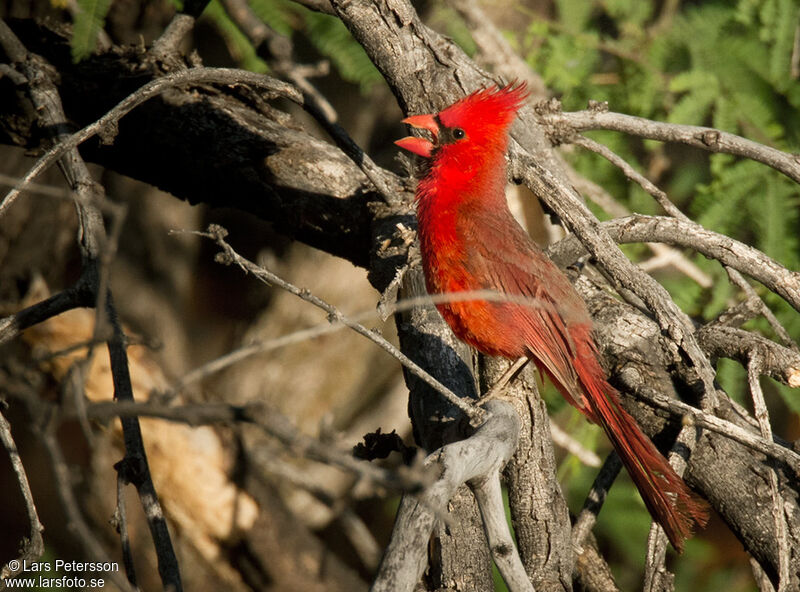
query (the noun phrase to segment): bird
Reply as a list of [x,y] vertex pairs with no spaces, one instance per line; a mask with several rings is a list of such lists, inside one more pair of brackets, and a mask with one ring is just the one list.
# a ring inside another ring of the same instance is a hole
[[528,95],[525,83],[511,83],[502,87],[495,85],[475,91],[435,114],[411,115],[402,121],[429,137],[410,136],[397,140],[395,144],[425,159],[415,194],[420,250],[427,292],[438,297],[434,304],[456,336],[483,354],[511,359],[528,358],[548,377],[564,398],[590,420],[603,428],[631,477],[652,517],[661,525],[674,548],[680,552],[695,523],[704,527],[709,516],[706,502],[693,493],[621,404],[618,392],[609,382],[601,364],[588,309],[565,274],[551,261],[510,213],[505,196],[507,151],[510,127]]

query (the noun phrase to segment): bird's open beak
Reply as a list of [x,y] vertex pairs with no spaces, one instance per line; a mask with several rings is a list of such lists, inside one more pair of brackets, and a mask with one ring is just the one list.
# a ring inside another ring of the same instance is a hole
[[402,148],[426,158],[430,156],[435,147],[434,142],[438,141],[439,127],[433,115],[429,114],[423,115],[416,115],[405,118],[402,122],[418,129],[424,129],[430,132],[433,138],[433,143],[425,138],[409,136],[393,142]]

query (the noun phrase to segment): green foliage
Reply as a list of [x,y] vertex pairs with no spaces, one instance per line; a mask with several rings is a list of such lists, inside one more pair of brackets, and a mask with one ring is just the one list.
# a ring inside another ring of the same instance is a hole
[[[340,20],[332,16],[311,11],[287,0],[250,0],[249,4],[255,14],[266,24],[280,34],[289,37],[297,44],[305,42],[314,47],[323,58],[328,58],[342,79],[360,85],[363,91],[382,80],[380,74],[369,59],[363,49],[352,37]],[[233,56],[242,68],[258,72],[267,72],[268,66],[257,54],[254,46],[227,14],[218,0],[212,0],[203,15],[212,20],[224,37]]]
[[219,0],[212,0],[208,5],[203,14],[204,16],[213,20],[219,31],[226,41],[228,49],[242,68],[255,72],[262,73],[266,72],[268,68],[264,62],[257,54],[251,42],[227,14]]
[[77,0],[78,10],[75,16],[71,46],[71,53],[73,61],[77,62],[91,55],[96,46],[98,34],[102,31],[106,17],[111,5],[111,0]]
[[[328,59],[342,79],[357,84],[365,91],[374,84],[382,81],[382,77],[367,56],[363,49],[352,37],[340,20],[332,16],[311,11],[287,0],[250,0],[250,6],[259,18],[278,33],[292,38],[296,45],[308,43],[323,57]],[[217,1],[213,0],[204,14],[214,22],[224,36],[241,67],[260,72],[267,71],[267,65],[256,54],[255,48],[230,19]]]
[[249,4],[257,16],[266,24],[279,33],[285,36],[291,36],[293,30],[292,23],[292,14],[290,11],[291,3],[286,0],[250,0]]
[[[266,24],[280,34],[292,38],[298,46],[304,43],[313,47],[322,57],[328,59],[342,79],[359,85],[363,91],[382,81],[382,77],[362,48],[352,37],[340,20],[332,16],[311,11],[288,0],[249,0],[249,4],[255,14]],[[232,56],[242,68],[257,72],[267,72],[268,66],[257,54],[255,47],[228,15],[218,0],[212,0],[202,15],[212,21],[223,37]],[[76,14],[71,48],[73,59],[78,61],[89,56],[95,50],[98,34],[102,31],[112,0],[78,0],[78,10]],[[469,45],[471,41],[462,22],[453,20],[453,33],[459,37],[464,44]],[[183,4],[182,0],[169,0],[179,11]]]
[[365,90],[383,79],[362,48],[352,37],[349,32],[340,20],[332,16],[304,10],[305,33],[312,44],[325,56],[330,59],[342,78],[350,82],[358,83]]

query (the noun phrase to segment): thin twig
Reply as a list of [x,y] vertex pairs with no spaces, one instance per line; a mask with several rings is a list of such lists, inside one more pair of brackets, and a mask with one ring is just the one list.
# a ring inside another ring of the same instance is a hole
[[[96,312],[95,337],[105,331],[105,322],[109,323],[113,331],[107,342],[115,400],[134,400],[128,365],[125,336],[116,314],[109,284],[108,264],[113,256],[121,225],[121,216],[113,217],[116,225],[109,242],[102,210],[93,204],[104,201],[104,190],[93,179],[75,144],[71,145],[66,123],[67,119],[58,90],[50,74],[51,68],[42,58],[28,52],[4,22],[0,21],[0,40],[7,54],[14,58],[15,65],[28,81],[27,91],[39,117],[42,128],[49,130],[56,145],[48,154],[57,156],[62,172],[74,193],[79,225],[78,242],[82,260],[82,275],[73,293],[88,300],[86,306],[93,306]],[[140,427],[136,418],[122,419],[125,454],[124,462],[128,481],[135,482],[155,546],[159,572],[165,588],[177,592],[182,589],[179,568],[166,523],[150,473]],[[7,199],[0,206],[0,213],[12,200]],[[93,355],[94,349],[90,346],[88,356]],[[30,180],[31,171],[25,178]]]
[[577,458],[583,464],[590,467],[597,468],[601,466],[602,462],[600,458],[596,453],[582,445],[581,443],[564,430],[556,423],[550,421],[550,432],[554,444],[560,447]]
[[[772,512],[775,528],[775,535],[778,547],[779,571],[777,592],[787,592],[790,584],[790,554],[783,498],[780,493],[778,482],[778,476],[774,468],[770,466],[768,470],[772,501]],[[756,350],[752,355],[747,367],[748,375],[748,382],[753,402],[755,416],[758,422],[762,438],[767,441],[772,441],[773,437],[769,416],[759,381],[763,366],[761,354]]]
[[393,491],[418,491],[426,484],[424,476],[404,467],[400,470],[390,471],[354,458],[350,451],[339,450],[329,444],[302,434],[290,421],[277,410],[261,403],[251,403],[241,406],[221,403],[187,404],[172,406],[149,402],[143,403],[117,401],[93,403],[87,406],[87,413],[91,418],[107,421],[114,418],[154,417],[187,424],[193,426],[218,423],[225,424],[240,422],[255,425],[298,455],[339,467],[379,484]]
[[668,215],[681,219],[686,219],[682,212],[668,199],[666,193],[653,184],[650,180],[636,170],[626,161],[604,145],[589,138],[579,135],[572,138],[572,143],[598,154],[605,158],[620,169],[628,179],[638,184],[648,193],[652,196]]
[[293,61],[294,50],[292,40],[274,30],[257,15],[246,0],[221,0],[227,13],[243,33],[248,37],[259,56],[266,61],[272,71],[280,76],[284,76],[305,93],[309,100],[313,100],[327,121],[336,122],[338,118],[336,111],[330,103],[308,79],[312,75],[319,76],[327,74],[329,69],[327,61],[315,66],[298,64]]
[[593,528],[600,510],[606,499],[609,489],[616,479],[622,467],[622,463],[617,453],[612,451],[607,457],[596,477],[583,505],[582,509],[576,518],[572,530],[572,544],[578,554],[582,552],[584,541]]
[[340,322],[375,343],[399,361],[407,368],[442,395],[452,404],[462,411],[477,426],[486,418],[483,410],[457,395],[433,377],[380,335],[345,316],[333,306],[305,290],[295,286],[266,269],[257,265],[238,254],[225,240],[227,231],[216,225],[211,225],[205,233],[199,231],[195,234],[214,240],[224,251],[216,258],[221,263],[237,265],[244,271],[252,274],[261,281],[269,285],[275,285],[314,305],[327,313],[331,322]]
[[0,204],[0,217],[4,214],[21,192],[35,178],[65,154],[98,133],[113,133],[118,121],[131,110],[168,89],[185,84],[216,83],[226,85],[245,84],[273,92],[302,104],[302,98],[296,89],[287,84],[265,76],[236,69],[218,68],[197,68],[167,75],[146,84],[129,95],[103,116],[96,121],[61,141],[45,153],[12,190],[8,193]]
[[[173,397],[186,388],[252,356],[348,328],[346,324],[335,320],[266,340],[256,340],[241,346],[190,371],[169,388],[155,394],[168,399]],[[542,301],[533,297],[511,295],[492,290],[468,291],[403,298],[392,303],[383,310],[372,309],[347,315],[351,321],[360,323],[377,317],[384,322],[387,316],[395,313],[407,311],[420,306],[428,306],[433,304],[483,300],[494,302],[507,302],[520,304],[530,307],[542,306]],[[48,355],[53,358],[86,346],[85,342]],[[499,391],[516,372],[512,372],[496,389],[490,390],[487,396],[494,391]],[[521,358],[517,363],[521,364],[526,358]]]
[[[693,223],[685,214],[670,201],[666,193],[656,186],[619,156],[605,146],[588,138],[577,136],[571,142],[601,155],[623,171],[627,178],[637,183],[657,201],[667,214],[675,218],[689,223]],[[732,282],[745,292],[747,298],[756,298],[760,303],[760,311],[784,343],[797,349],[797,346],[769,308],[760,298],[737,270],[725,265],[727,271]],[[647,267],[642,263],[643,268]]]
[[0,440],[9,456],[10,463],[16,477],[24,503],[29,525],[29,538],[23,541],[19,558],[15,561],[18,568],[14,569],[8,562],[0,571],[0,587],[7,580],[21,571],[24,562],[34,561],[43,555],[45,550],[42,535],[44,528],[39,519],[25,469],[11,431],[11,426],[0,411]]
[[800,475],[800,455],[788,448],[776,442],[764,440],[761,436],[753,433],[735,424],[677,400],[668,398],[661,394],[650,389],[639,389],[634,395],[652,406],[669,412],[681,420],[684,424],[697,426],[720,434],[745,446],[786,464],[794,471]]
[[[647,216],[635,214],[628,217],[604,222],[599,225],[615,241],[619,244],[655,241],[693,249],[755,279],[783,298],[796,309],[800,311],[800,272],[790,270],[755,248],[705,228],[695,222],[662,216]],[[576,238],[569,235],[549,250],[555,258],[576,260],[582,251]]]
[[[102,545],[84,519],[79,504],[72,488],[71,479],[71,472],[63,456],[60,445],[55,435],[57,425],[52,417],[48,424],[41,431],[41,440],[49,457],[57,486],[56,490],[65,513],[67,529],[72,533],[83,548],[85,555],[97,561],[110,562],[111,558],[107,555]],[[128,581],[120,572],[112,571],[107,574],[120,590],[134,592]]]
[[762,360],[762,371],[773,379],[793,388],[800,388],[800,354],[796,350],[784,347],[756,333],[716,323],[710,323],[698,329],[698,340],[705,351],[715,358],[724,357],[738,361],[742,366],[746,367],[753,352],[758,350]]
[[758,311],[767,321],[775,333],[784,345],[792,349],[796,352],[800,352],[800,348],[772,311],[754,289],[741,274],[740,272],[727,265],[725,267],[731,281],[743,291],[747,299],[757,303]]
[[128,529],[126,504],[124,498],[124,491],[127,484],[121,473],[118,473],[116,490],[117,500],[113,521],[114,526],[119,534],[124,567],[127,578],[132,587],[138,589],[136,574]]
[[[645,564],[645,571],[643,588],[644,592],[661,592],[672,587],[663,585],[666,580],[671,581],[674,577],[666,568],[666,557],[668,541],[664,528],[658,522],[653,521],[648,536]],[[677,450],[681,448],[685,450],[692,451],[696,445],[699,434],[697,429],[690,424],[683,426],[670,452],[668,460],[678,476],[683,477],[687,464],[686,460]]]
[[[646,242],[647,247],[651,249],[654,254],[653,258],[639,263],[639,267],[647,272],[669,265],[684,274],[704,288],[710,288],[713,284],[712,278],[678,250],[665,244],[654,242]],[[578,191],[613,217],[618,218],[629,216],[632,212],[617,201],[602,187],[569,169],[570,180]]]
[[193,30],[196,19],[196,15],[179,12],[177,12],[169,24],[151,47],[149,51],[150,57],[166,65],[171,69],[178,68],[182,66],[178,49],[180,44],[186,36]]
[[315,482],[305,477],[302,473],[298,472],[295,465],[280,460],[276,455],[274,450],[269,450],[264,447],[260,447],[253,451],[253,458],[258,469],[285,482],[308,492],[317,500],[330,509],[334,516],[334,520],[342,529],[365,568],[371,571],[377,570],[382,551],[376,540],[365,523],[349,506],[346,499],[338,498]]

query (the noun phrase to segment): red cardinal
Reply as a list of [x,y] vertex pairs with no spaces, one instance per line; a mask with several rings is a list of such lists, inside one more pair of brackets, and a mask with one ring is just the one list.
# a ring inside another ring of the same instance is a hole
[[432,294],[491,290],[511,298],[437,303],[437,308],[458,337],[485,354],[510,358],[529,357],[552,381],[567,401],[604,429],[639,490],[651,515],[662,525],[673,546],[681,552],[684,539],[689,536],[693,520],[704,526],[708,517],[705,503],[694,496],[629,414],[621,407],[617,391],[609,385],[598,359],[589,313],[565,275],[551,262],[514,219],[507,206],[505,195],[508,130],[527,94],[525,84],[479,90],[435,115],[418,115],[405,118],[404,123],[429,131],[434,141],[413,137],[397,140],[396,144],[429,160],[427,171],[416,189],[418,231],[427,290]]

